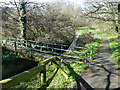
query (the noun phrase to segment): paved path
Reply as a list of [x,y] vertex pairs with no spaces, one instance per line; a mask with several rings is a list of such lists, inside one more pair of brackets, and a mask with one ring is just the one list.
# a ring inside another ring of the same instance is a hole
[[[83,81],[84,79],[87,83],[89,85],[93,88],[102,88],[107,90],[109,89],[116,88],[120,87],[120,86],[118,86],[120,83],[120,78],[117,77],[119,77],[117,68],[116,68],[114,63],[113,58],[109,44],[107,38],[103,37],[102,38],[101,36],[102,40],[99,46],[98,51],[96,54],[94,61],[89,64],[89,68],[82,74]],[[86,86],[85,88],[90,88]]]

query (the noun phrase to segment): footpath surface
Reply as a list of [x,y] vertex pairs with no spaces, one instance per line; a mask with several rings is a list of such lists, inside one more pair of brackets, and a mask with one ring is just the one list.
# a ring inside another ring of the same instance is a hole
[[[118,75],[118,71],[113,60],[114,60],[112,55],[111,50],[109,45],[108,40],[107,38],[101,36],[101,40],[102,39],[100,44],[98,48],[98,50],[96,54],[93,62],[89,63],[89,67],[86,71],[82,73],[82,80],[79,80],[79,82],[83,89],[85,89],[89,90],[93,88],[94,89],[99,89],[97,88],[104,90],[102,89],[106,90],[116,88],[120,88],[119,83],[120,85],[120,75]],[[85,85],[82,85],[83,84]]]

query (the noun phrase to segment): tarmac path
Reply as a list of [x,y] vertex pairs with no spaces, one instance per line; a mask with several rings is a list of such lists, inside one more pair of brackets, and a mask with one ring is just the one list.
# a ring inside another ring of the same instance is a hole
[[118,69],[117,69],[113,60],[114,60],[113,56],[112,55],[108,40],[106,37],[101,36],[101,42],[98,48],[98,50],[96,54],[93,62],[89,63],[89,67],[84,73],[83,71],[81,78],[82,76],[81,80],[79,80],[80,85],[81,85],[83,90],[86,90],[84,89],[89,90],[99,89],[106,90],[113,89],[118,88],[116,89],[120,88],[120,80],[119,76],[120,76],[118,73]]

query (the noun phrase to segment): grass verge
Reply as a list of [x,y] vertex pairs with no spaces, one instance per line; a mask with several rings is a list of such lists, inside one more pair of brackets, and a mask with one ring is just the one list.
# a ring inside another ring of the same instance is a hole
[[[90,43],[85,44],[86,48],[90,48],[88,49],[82,49],[82,50],[77,48],[77,49],[74,50],[76,51],[83,52],[87,52],[88,53],[87,56],[87,61],[90,62],[94,60],[92,59],[90,59],[91,53],[90,55],[91,51],[91,47],[92,49],[92,56],[94,59],[95,53],[96,53],[101,40],[99,38],[95,38],[97,39],[94,39],[94,41]],[[83,57],[84,59],[85,55],[83,54],[77,54],[73,52],[69,52],[65,54],[75,56]],[[77,60],[82,61],[79,59],[74,59]]]
[[[92,27],[91,29],[87,27],[79,27],[75,29],[77,30],[76,31],[82,35],[83,34],[87,34],[91,35],[91,37],[93,37],[94,40],[92,42],[88,43],[87,43],[83,46],[86,48],[90,48],[88,49],[82,49],[84,50],[75,49],[75,51],[83,52],[87,52],[88,53],[87,58],[88,58],[87,61],[89,62],[94,60],[92,59],[90,59],[90,53],[92,48],[92,53],[93,51],[92,56],[94,59],[95,53],[96,53],[101,40],[100,39],[93,36],[92,36],[93,35],[89,33],[92,32],[94,32],[94,30]],[[84,55],[80,54],[79,54],[76,56],[84,57]],[[87,37],[88,39],[90,38],[88,37]],[[72,55],[74,54],[73,52]]]

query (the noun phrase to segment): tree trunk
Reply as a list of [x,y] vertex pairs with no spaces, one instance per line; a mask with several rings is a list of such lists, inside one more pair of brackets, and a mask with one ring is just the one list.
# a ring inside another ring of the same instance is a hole
[[119,0],[118,5],[118,31],[120,34],[120,0]]
[[118,5],[118,51],[119,55],[118,60],[120,60],[120,52],[119,54],[120,50],[120,0],[119,0]]
[[20,23],[20,27],[21,33],[20,38],[25,39],[26,39],[26,9],[24,0],[20,0],[20,5],[19,9],[20,13],[19,19]]

